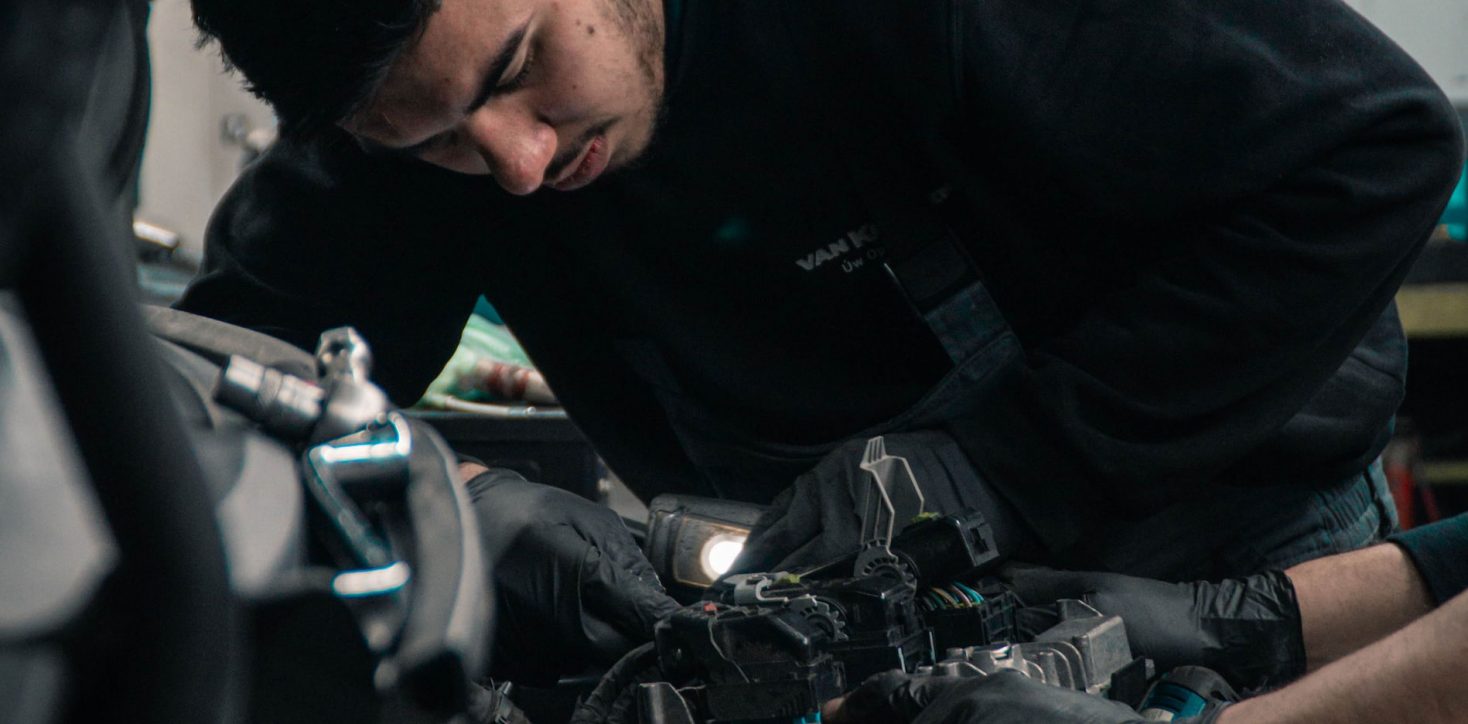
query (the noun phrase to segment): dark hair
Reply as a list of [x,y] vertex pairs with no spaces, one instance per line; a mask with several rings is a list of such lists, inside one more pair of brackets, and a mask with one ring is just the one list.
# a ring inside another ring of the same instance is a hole
[[312,136],[352,115],[369,102],[394,59],[421,32],[429,16],[438,9],[441,0],[192,0],[194,20],[201,33],[200,47],[217,39],[226,65],[244,74],[248,90],[274,107],[284,136]]

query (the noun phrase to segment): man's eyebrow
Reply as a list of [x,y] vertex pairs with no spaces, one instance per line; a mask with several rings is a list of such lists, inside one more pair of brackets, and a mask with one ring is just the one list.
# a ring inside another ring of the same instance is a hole
[[[465,115],[471,113],[487,103],[498,91],[501,80],[509,68],[526,36],[531,21],[528,19],[508,35],[490,61],[480,89],[464,110]],[[401,156],[412,157],[443,139],[450,131],[445,131],[408,146],[402,147],[389,146],[352,133],[354,139],[362,150],[369,155],[384,156]]]
[[479,91],[464,110],[466,114],[471,113],[487,103],[495,94],[502,79],[516,55],[526,35],[530,21],[528,20],[508,35],[489,63]]

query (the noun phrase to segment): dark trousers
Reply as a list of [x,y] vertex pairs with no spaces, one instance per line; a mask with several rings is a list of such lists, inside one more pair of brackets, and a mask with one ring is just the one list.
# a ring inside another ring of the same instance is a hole
[[1106,568],[1123,573],[1173,580],[1216,579],[1241,576],[1268,569],[1282,569],[1312,559],[1353,550],[1379,541],[1397,529],[1397,515],[1379,459],[1359,474],[1334,484],[1319,486],[1284,486],[1226,487],[1200,501],[1179,504],[1139,522],[1118,523],[1097,541],[1094,551]]

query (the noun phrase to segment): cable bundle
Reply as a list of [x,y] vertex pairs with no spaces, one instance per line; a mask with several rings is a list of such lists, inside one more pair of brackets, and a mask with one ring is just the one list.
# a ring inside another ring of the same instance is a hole
[[975,607],[984,604],[984,596],[970,586],[958,581],[952,581],[948,585],[930,587],[919,595],[918,602],[925,612]]

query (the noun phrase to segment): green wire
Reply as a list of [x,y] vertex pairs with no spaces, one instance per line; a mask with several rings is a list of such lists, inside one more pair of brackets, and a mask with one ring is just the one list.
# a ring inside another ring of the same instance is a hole
[[940,588],[931,589],[943,599],[947,601],[952,608],[958,608],[962,606],[952,595]]
[[951,584],[945,589],[951,593],[959,602],[960,607],[973,607],[974,605],[970,597],[962,590]]
[[972,598],[975,604],[982,604],[984,600],[984,597],[974,589],[969,587],[961,582],[956,581],[952,584],[965,592]]

